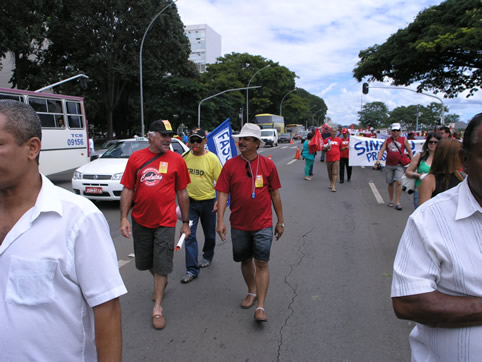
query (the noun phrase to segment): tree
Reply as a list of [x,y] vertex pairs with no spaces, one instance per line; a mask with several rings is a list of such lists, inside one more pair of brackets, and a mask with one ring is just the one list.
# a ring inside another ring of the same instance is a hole
[[42,75],[40,64],[42,60],[42,53],[45,46],[49,20],[58,5],[58,0],[25,0],[23,1],[2,1],[0,8],[0,57],[4,57],[8,51],[12,53],[15,63],[15,68],[10,81],[13,87],[17,87],[21,89],[38,89],[45,79]]
[[[262,88],[249,90],[249,121],[253,120],[255,115],[261,113],[279,114],[281,101],[286,94],[295,88],[295,79],[296,75],[287,68],[258,55],[251,55],[247,53],[231,53],[219,58],[216,64],[209,65],[206,72],[202,74],[202,84],[205,91],[204,98],[227,89],[241,88],[246,87],[252,77],[250,86],[262,85]],[[213,128],[226,118],[231,118],[233,128],[239,128],[239,113],[243,114],[245,120],[246,104],[246,90],[226,93],[202,104],[202,124],[209,128]],[[288,123],[304,123],[309,119],[311,124],[311,114],[309,110],[311,105],[317,103],[324,111],[323,115],[326,114],[326,105],[322,99],[313,95],[302,89],[297,89],[286,97],[283,103],[283,115]],[[255,73],[267,65],[271,65],[257,74],[252,78]]]
[[419,13],[415,20],[407,27],[390,36],[384,44],[373,46],[361,51],[359,55],[360,60],[353,71],[354,77],[360,81],[365,77],[369,77],[369,81],[382,81],[387,77],[392,79],[394,85],[408,85],[419,82],[418,91],[428,90],[436,92],[443,92],[452,99],[465,90],[469,91],[467,97],[473,95],[482,84],[482,61],[480,52],[482,35],[482,4],[480,0],[447,0],[439,5],[430,7]]
[[377,129],[386,127],[389,123],[389,111],[387,106],[382,102],[373,102],[363,104],[362,111],[358,112],[360,125],[362,128],[371,127]]

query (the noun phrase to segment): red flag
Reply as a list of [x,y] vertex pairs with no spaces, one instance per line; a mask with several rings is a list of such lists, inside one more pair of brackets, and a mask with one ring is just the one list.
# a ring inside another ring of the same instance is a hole
[[315,133],[309,144],[309,149],[310,153],[315,153],[313,152],[321,151],[322,145],[322,137],[318,128],[316,128],[315,131]]

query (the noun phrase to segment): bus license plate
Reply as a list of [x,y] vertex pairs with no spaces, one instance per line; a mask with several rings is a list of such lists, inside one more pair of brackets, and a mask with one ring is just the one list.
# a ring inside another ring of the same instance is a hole
[[85,189],[85,193],[88,194],[102,194],[103,190],[102,191],[102,187],[86,187]]

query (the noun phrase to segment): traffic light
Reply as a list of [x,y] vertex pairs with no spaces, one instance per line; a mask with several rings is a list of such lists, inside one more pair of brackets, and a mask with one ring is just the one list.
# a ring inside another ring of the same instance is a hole
[[362,88],[363,95],[364,94],[368,94],[369,90],[369,84],[367,83],[363,83]]

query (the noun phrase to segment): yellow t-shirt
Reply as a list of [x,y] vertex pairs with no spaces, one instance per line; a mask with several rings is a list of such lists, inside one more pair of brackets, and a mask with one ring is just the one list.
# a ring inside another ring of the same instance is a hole
[[199,201],[203,200],[214,199],[216,195],[214,187],[217,180],[222,170],[222,166],[217,156],[213,153],[208,151],[205,155],[200,156],[196,156],[191,152],[186,152],[183,156],[188,168],[190,174],[191,182],[187,187],[187,190],[189,197]]

